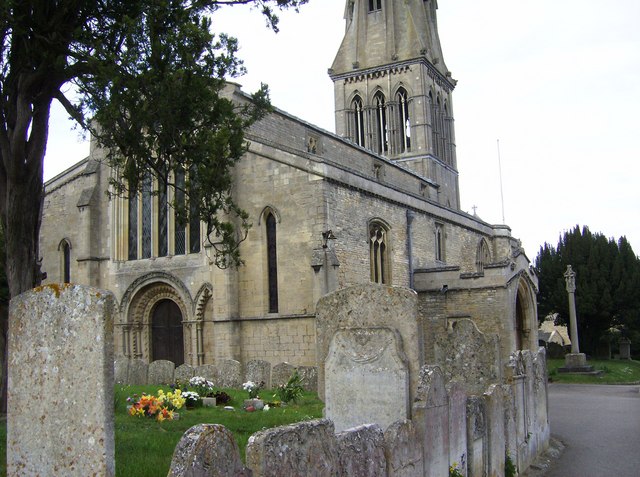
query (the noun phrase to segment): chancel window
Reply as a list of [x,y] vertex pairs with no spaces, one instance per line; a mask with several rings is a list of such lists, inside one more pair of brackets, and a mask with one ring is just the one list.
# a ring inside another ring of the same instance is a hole
[[124,209],[128,219],[127,246],[126,259],[133,260],[200,252],[201,246],[201,240],[200,221],[198,213],[197,202],[189,202],[189,219],[186,223],[175,210],[173,206],[183,211],[186,205],[185,174],[180,172],[175,174],[175,186],[163,186],[149,176],[144,177],[140,192],[134,192],[126,202],[128,209]]
[[276,232],[276,218],[272,212],[268,212],[265,221],[266,225],[267,257],[268,281],[269,309],[269,313],[278,313],[278,294],[277,271],[277,255]]
[[380,222],[372,222],[369,227],[370,268],[370,277],[372,282],[384,284],[389,283],[388,270],[388,248],[387,239],[388,231]]
[[388,140],[387,117],[385,98],[383,94],[379,90],[374,97],[375,113],[375,123],[376,127],[375,131],[376,135],[376,152],[382,154],[388,150]]
[[368,9],[369,12],[378,11],[382,9],[382,0],[369,0],[369,4]]
[[400,131],[400,149],[402,153],[410,150],[411,146],[410,132],[411,126],[409,112],[408,96],[406,91],[404,88],[400,88],[397,93],[396,98],[398,105],[398,124]]

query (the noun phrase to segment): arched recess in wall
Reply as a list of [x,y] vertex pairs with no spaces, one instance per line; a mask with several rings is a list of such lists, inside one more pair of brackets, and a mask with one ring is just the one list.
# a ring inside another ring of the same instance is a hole
[[[532,330],[537,329],[535,295],[528,280],[521,274],[518,280],[515,307],[514,326],[516,343],[516,349],[521,350],[527,350],[525,349],[535,350],[535,346],[531,346],[531,338]],[[538,343],[536,338],[535,343]]]
[[[165,272],[152,272],[136,279],[128,288],[122,298],[120,308],[121,323],[119,323],[121,344],[118,350],[118,338],[116,334],[116,353],[129,357],[142,359],[149,362],[156,359],[167,359],[167,356],[158,356],[159,348],[163,343],[171,343],[173,354],[171,359],[177,365],[187,362],[196,362],[193,343],[195,336],[192,319],[193,302],[187,288],[177,277]],[[182,342],[182,351],[179,350]]]
[[71,283],[71,250],[72,248],[70,240],[67,237],[61,240],[58,246],[58,250],[60,253],[60,282],[65,283]]
[[209,362],[213,362],[214,351],[214,324],[212,312],[207,313],[211,308],[210,306],[213,293],[213,288],[210,283],[206,283],[201,286],[194,301],[195,331],[196,335],[195,339],[196,343],[196,364],[201,365]]

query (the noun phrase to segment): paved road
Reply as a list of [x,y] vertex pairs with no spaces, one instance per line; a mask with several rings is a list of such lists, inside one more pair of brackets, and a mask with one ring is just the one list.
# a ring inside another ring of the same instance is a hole
[[546,474],[547,477],[581,477],[640,476],[640,386],[617,386],[560,384],[552,383],[549,387],[549,414],[552,434],[560,438],[566,445],[563,455]]

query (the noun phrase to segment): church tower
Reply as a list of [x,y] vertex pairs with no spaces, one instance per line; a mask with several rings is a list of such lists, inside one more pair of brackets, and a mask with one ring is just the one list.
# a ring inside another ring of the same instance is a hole
[[444,62],[438,34],[436,16],[437,0],[346,0],[345,17],[347,30],[329,73],[334,83],[335,97],[336,133],[355,143],[395,162],[399,162],[432,182],[438,192],[436,200],[443,205],[456,209],[460,208],[452,101],[452,92],[456,84]]

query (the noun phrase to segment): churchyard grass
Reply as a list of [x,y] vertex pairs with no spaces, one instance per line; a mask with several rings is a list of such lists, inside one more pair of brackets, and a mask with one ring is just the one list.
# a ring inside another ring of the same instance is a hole
[[[188,410],[184,408],[179,411],[180,420],[159,422],[147,417],[132,417],[127,412],[127,397],[144,392],[155,395],[160,388],[167,392],[168,387],[154,386],[115,386],[116,475],[122,477],[135,475],[140,477],[167,476],[174,448],[185,431],[196,424],[205,423],[214,423],[224,425],[233,433],[239,446],[242,459],[244,460],[245,447],[250,436],[261,429],[275,427],[300,421],[318,418],[322,416],[323,403],[319,400],[316,393],[305,392],[297,404],[290,404],[284,407],[272,407],[267,411],[246,412],[242,408],[243,400],[249,398],[246,391],[230,389],[223,390],[231,396],[232,400],[228,405],[235,407],[234,411],[225,410],[223,406],[212,408],[200,407]],[[265,390],[260,393],[265,402],[272,401],[275,391]]]
[[[222,405],[212,408],[200,407],[188,410],[184,408],[179,411],[180,416],[179,420],[159,422],[149,417],[133,417],[128,414],[126,398],[135,394],[157,394],[158,389],[163,389],[166,393],[171,388],[163,386],[125,386],[117,385],[114,396],[115,414],[116,462],[116,477],[155,477],[167,475],[174,449],[184,432],[194,425],[202,423],[214,423],[223,425],[232,431],[238,443],[242,459],[245,458],[245,447],[250,436],[259,430],[322,417],[323,404],[318,398],[316,393],[304,392],[297,404],[292,403],[284,407],[272,407],[267,411],[246,412],[242,408],[243,401],[248,397],[246,391],[230,389],[223,390],[231,396],[232,400],[228,405],[235,407],[234,411],[224,410]],[[0,476],[6,476],[6,421],[1,421],[0,426]],[[266,402],[274,400],[275,391],[263,390],[260,395]]]
[[582,375],[561,373],[556,370],[564,365],[564,359],[548,359],[547,362],[549,377],[551,381],[561,383],[602,384],[625,384],[640,383],[640,361],[634,360],[606,360],[588,359],[588,364],[594,367],[594,369],[604,371],[604,373],[599,376]]

